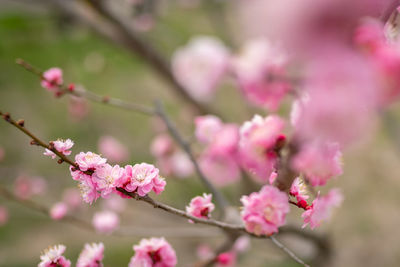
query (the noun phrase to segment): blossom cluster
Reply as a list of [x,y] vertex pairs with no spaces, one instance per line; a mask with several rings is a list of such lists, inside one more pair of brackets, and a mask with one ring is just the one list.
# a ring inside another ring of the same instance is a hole
[[[114,193],[122,194],[116,188],[124,189],[128,192],[134,192],[141,196],[148,194],[152,189],[157,195],[164,190],[166,183],[163,178],[159,175],[159,170],[150,164],[144,163],[132,165],[127,165],[123,168],[118,165],[112,165],[108,164],[106,159],[95,153],[91,152],[81,152],[75,156],[75,162],[76,166],[70,166],[71,175],[74,180],[79,181],[79,186],[81,190],[82,196],[85,202],[91,203],[101,196],[105,198]],[[71,149],[74,143],[70,139],[64,140],[57,140],[50,143],[57,151],[66,156],[71,154]],[[61,203],[54,207],[51,213],[53,218],[57,219],[63,217],[66,212],[66,206]],[[56,154],[47,148],[44,154],[50,156],[54,159]]]
[[75,161],[77,168],[73,166],[70,167],[71,174],[73,179],[80,182],[79,186],[81,190],[82,196],[85,202],[91,203],[101,196],[101,197],[106,198],[113,192],[125,197],[125,195],[119,191],[117,191],[117,188],[122,189],[128,192],[135,192],[140,196],[144,196],[153,190],[157,194],[161,193],[164,189],[166,184],[165,180],[159,175],[159,170],[151,164],[144,163],[132,165],[127,165],[123,168],[118,165],[114,165],[106,164],[107,160],[99,155],[92,152],[81,152],[75,156]]
[[260,183],[265,183],[276,169],[280,151],[286,139],[283,131],[285,124],[284,120],[275,115],[271,115],[264,118],[259,115],[255,115],[252,120],[245,122],[240,128],[236,124],[228,123],[224,123],[217,117],[210,115],[195,118],[195,134],[200,143],[207,145],[199,159],[199,164],[206,176],[212,180],[217,185],[221,186],[233,183],[240,179],[240,171],[243,169],[249,172],[254,180]]

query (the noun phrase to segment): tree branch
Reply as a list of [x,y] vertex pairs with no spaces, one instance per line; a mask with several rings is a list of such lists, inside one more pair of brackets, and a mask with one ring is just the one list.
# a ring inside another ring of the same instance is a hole
[[118,18],[102,5],[101,1],[95,0],[88,0],[88,4],[81,3],[78,1],[52,0],[52,2],[58,6],[61,11],[68,14],[90,26],[95,32],[117,44],[125,47],[130,52],[141,57],[151,67],[169,84],[174,93],[187,103],[194,109],[196,113],[207,114],[216,114],[210,108],[199,102],[189,95],[183,86],[180,85],[174,77],[167,62],[155,48],[148,43],[144,42],[140,36],[129,27],[125,22]]
[[[156,115],[165,123],[170,134],[187,155],[190,159],[194,166],[199,178],[203,184],[215,197],[217,204],[220,208],[222,216],[223,218],[225,210],[228,205],[227,201],[221,193],[210,183],[201,170],[191,150],[190,144],[186,142],[164,110],[160,102],[156,103],[156,107],[155,109],[142,105],[123,101],[119,99],[98,95],[89,91],[85,91],[69,90],[67,86],[63,85],[56,85],[62,94],[70,94],[78,97],[82,97],[98,103],[106,104],[127,110],[137,112],[146,115]],[[41,80],[45,80],[42,71],[21,59],[17,59],[16,63],[35,75],[39,76]]]
[[[258,236],[252,233],[246,231],[243,225],[235,225],[211,219],[203,219],[192,216],[185,212],[167,205],[159,202],[146,195],[142,197],[132,192],[128,192],[121,188],[117,188],[117,190],[137,200],[146,202],[151,205],[155,208],[163,210],[172,214],[191,220],[195,223],[203,224],[212,226],[217,227],[221,229],[226,232],[240,232],[248,234],[250,236],[260,238],[269,238],[281,249],[288,255],[297,262],[307,267],[309,266],[300,259],[292,252],[286,247],[274,238],[271,236]],[[45,143],[35,136],[29,131],[20,123],[15,122],[8,113],[2,113],[0,110],[0,114],[4,119],[6,121],[17,128],[30,137],[41,146],[49,149],[50,147],[45,144]],[[80,167],[75,163],[59,152],[53,148],[53,152],[58,156],[65,162],[78,169]]]

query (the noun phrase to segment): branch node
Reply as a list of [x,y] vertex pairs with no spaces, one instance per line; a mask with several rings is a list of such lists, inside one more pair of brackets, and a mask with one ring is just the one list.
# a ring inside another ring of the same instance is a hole
[[22,119],[20,119],[16,122],[19,126],[24,127],[24,125],[25,121]]

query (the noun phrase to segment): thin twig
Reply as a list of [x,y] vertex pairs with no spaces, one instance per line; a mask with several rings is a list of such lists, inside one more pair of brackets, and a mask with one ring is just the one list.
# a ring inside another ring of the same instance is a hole
[[[146,115],[155,115],[160,117],[166,125],[171,135],[181,147],[188,156],[193,164],[198,175],[201,181],[204,185],[215,197],[217,204],[220,208],[222,217],[224,216],[225,209],[228,205],[228,203],[222,194],[210,183],[201,170],[191,150],[190,144],[186,142],[162,107],[161,103],[156,104],[156,110],[146,106],[123,101],[119,99],[104,97],[88,91],[69,90],[67,86],[63,85],[55,85],[62,94],[70,94],[78,97],[82,97],[95,102],[109,105],[135,112],[139,112]],[[41,80],[46,80],[43,76],[43,72],[22,59],[17,59],[16,63],[35,75],[39,76]]]
[[205,186],[215,197],[216,202],[221,209],[222,215],[221,217],[224,217],[224,213],[227,207],[228,207],[228,203],[224,196],[214,186],[206,177],[200,168],[200,167],[192,152],[191,147],[187,141],[185,140],[177,129],[177,128],[167,115],[160,101],[156,101],[156,114],[162,119],[171,135],[175,140],[182,148],[189,157],[194,166],[195,170],[199,177],[201,181]]
[[[83,90],[70,90],[67,86],[63,85],[55,85],[59,91],[63,94],[69,94],[75,96],[84,98],[89,100],[95,102],[102,104],[106,104],[123,109],[140,113],[146,115],[154,115],[154,110],[151,108],[144,105],[128,102],[115,98],[111,98],[107,96],[102,96],[89,91]],[[22,59],[17,59],[16,63],[21,66],[28,71],[38,76],[42,80],[46,80],[43,76],[43,72]]]
[[[207,114],[216,114],[210,108],[194,99],[174,77],[167,62],[161,54],[149,42],[145,42],[141,36],[131,29],[126,22],[122,20],[106,8],[100,0],[75,1],[55,0],[50,1],[60,7],[60,11],[68,14],[90,26],[95,32],[117,44],[124,46],[127,50],[135,55],[140,57],[168,83],[173,92],[191,106],[196,113]],[[104,30],[105,27],[109,30]]]
[[[2,186],[0,186],[0,195],[7,199],[8,200],[15,202],[25,207],[43,214],[44,215],[50,217],[49,213],[49,209],[43,205],[27,199],[22,199],[17,197],[11,192],[9,190]],[[92,232],[96,232],[96,230],[91,224],[76,217],[68,215],[67,215],[58,221],[60,221],[65,222]],[[119,234],[115,233],[113,234],[117,235]]]

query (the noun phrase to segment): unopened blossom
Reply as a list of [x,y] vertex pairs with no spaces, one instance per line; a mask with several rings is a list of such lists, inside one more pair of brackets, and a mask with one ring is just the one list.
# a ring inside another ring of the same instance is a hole
[[213,211],[215,207],[215,206],[212,202],[212,196],[213,195],[204,193],[203,196],[197,196],[193,198],[188,206],[186,206],[186,212],[191,215],[198,218],[206,219],[210,218],[212,210]]
[[81,206],[82,203],[80,193],[78,189],[76,188],[68,188],[64,190],[63,195],[63,202],[71,209],[76,209]]
[[321,196],[319,192],[317,196],[312,203],[311,207],[302,214],[302,217],[304,220],[303,228],[309,224],[311,229],[315,229],[315,228],[320,226],[322,222],[330,219],[334,207],[339,207],[343,200],[343,196],[339,189],[331,189],[327,195]]
[[142,239],[138,245],[133,245],[133,250],[135,251],[135,255],[132,257],[128,266],[131,267],[174,267],[177,263],[177,259],[176,254],[174,250],[168,242],[163,238],[151,238],[149,239]]
[[64,218],[68,211],[68,207],[65,203],[61,202],[57,202],[51,207],[50,212],[50,217],[55,220],[60,220]]
[[93,180],[96,185],[96,190],[100,192],[102,197],[106,197],[110,194],[115,191],[117,181],[119,181],[124,175],[125,177],[125,170],[118,165],[112,166],[108,164],[104,164],[104,165],[96,169],[95,173],[93,175]]
[[63,83],[62,70],[59,68],[54,67],[56,68],[51,68],[43,73],[43,78],[41,82],[42,87],[43,87],[51,91],[57,91],[58,87],[62,85]]
[[264,39],[257,39],[247,42],[239,55],[235,56],[232,62],[232,67],[241,89],[245,97],[253,104],[258,106],[267,108],[274,111],[278,108],[283,99],[291,89],[291,85],[286,76],[287,55],[280,49]]
[[203,152],[198,161],[200,167],[205,176],[215,185],[220,187],[229,185],[234,183],[240,180],[240,168],[238,164],[236,156],[228,154],[224,155],[220,155],[215,153],[212,153],[208,150]]
[[0,206],[0,226],[1,226],[5,225],[8,221],[9,217],[8,209],[4,206]]
[[241,201],[243,205],[243,209],[241,212],[241,217],[244,222],[246,230],[257,235],[271,235],[277,232],[279,227],[285,224],[286,220],[286,215],[289,211],[289,203],[288,197],[286,194],[275,187],[266,185],[258,192],[254,192],[247,196],[242,196]]
[[219,267],[232,267],[236,265],[237,257],[237,253],[234,251],[228,251],[230,252],[225,252],[218,255],[216,259],[216,266]]
[[71,262],[64,257],[63,254],[65,251],[66,247],[63,245],[56,245],[54,246],[49,248],[43,251],[42,255],[40,257],[41,261],[38,265],[38,267],[56,267],[54,266],[61,267],[69,267],[71,266]]
[[75,156],[75,161],[81,171],[85,171],[90,170],[94,171],[98,168],[103,166],[106,163],[107,159],[103,158],[99,155],[95,153],[91,152],[81,152]]
[[213,115],[208,115],[204,116],[199,116],[195,118],[195,135],[198,141],[205,144],[209,143],[215,138],[217,133],[221,130],[223,124],[221,120],[217,117]]
[[[64,155],[69,155],[71,154],[71,150],[70,150],[74,144],[74,143],[72,140],[68,139],[64,141],[64,140],[59,139],[56,141],[52,141],[53,145],[56,150]],[[44,155],[51,156],[53,160],[54,159],[56,158],[56,154],[50,150],[49,149],[45,149]]]
[[93,217],[92,222],[93,225],[98,232],[107,234],[111,233],[116,229],[119,227],[119,218],[117,214],[111,211],[102,211],[100,212],[96,212]]
[[248,171],[252,173],[258,182],[267,182],[272,172],[274,171],[278,158],[276,150],[286,138],[282,133],[285,123],[280,117],[273,115],[268,116],[264,118],[258,115],[255,115],[252,120],[244,123],[240,130],[240,139],[239,143],[240,159],[241,165]]
[[113,162],[123,162],[128,160],[129,156],[129,152],[127,148],[123,144],[113,137],[111,136],[102,136],[99,140],[98,146],[99,148],[99,152],[110,161]]
[[160,177],[159,172],[157,168],[150,164],[144,163],[139,164],[135,164],[134,166],[129,165],[125,166],[125,172],[126,176],[125,177],[126,181],[123,186],[126,191],[131,192],[137,192],[139,196],[144,196],[148,194],[152,190],[157,194],[163,191],[166,184],[163,178]]
[[305,201],[302,203],[307,204],[306,201],[309,197],[308,193],[307,186],[304,182],[300,177],[297,177],[293,182],[290,189],[290,195],[295,196],[298,202]]
[[318,186],[325,185],[327,181],[333,177],[338,176],[342,174],[341,153],[338,143],[317,143],[307,143],[302,146],[297,154],[293,157],[292,161],[292,165],[294,169],[301,173],[303,173],[312,186]]
[[94,243],[90,244],[86,243],[83,250],[82,250],[77,261],[76,267],[103,267],[103,263],[102,262],[104,255],[104,247],[103,243]]
[[210,101],[216,91],[216,87],[227,69],[228,66],[229,54],[228,50],[222,42],[214,37],[203,36],[199,36],[190,40],[190,42],[185,46],[175,51],[172,58],[172,68],[173,74],[177,80],[192,97],[199,101],[205,102]]

